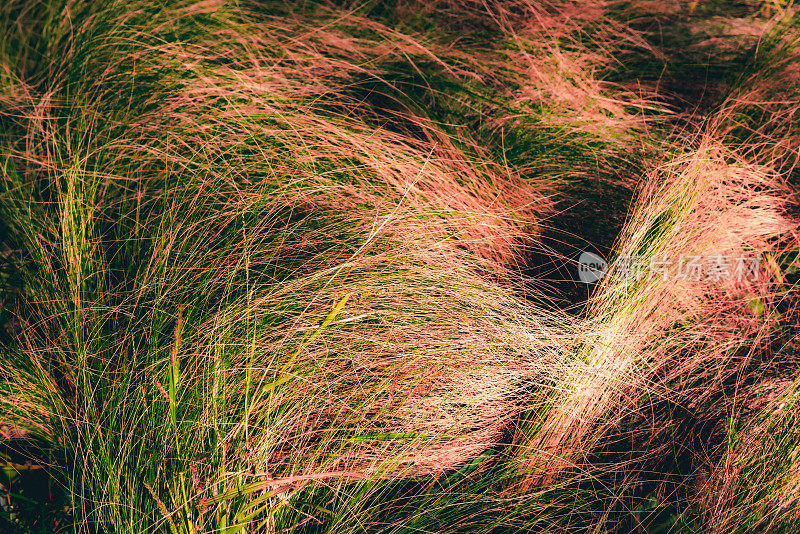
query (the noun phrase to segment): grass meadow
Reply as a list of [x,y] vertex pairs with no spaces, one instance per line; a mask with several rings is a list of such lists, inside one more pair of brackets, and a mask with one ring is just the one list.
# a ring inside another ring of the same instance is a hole
[[[791,0],[5,0],[0,10],[0,533],[585,534],[800,533],[800,294],[800,8]],[[602,271],[586,269],[585,252],[602,261]]]

